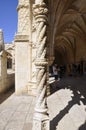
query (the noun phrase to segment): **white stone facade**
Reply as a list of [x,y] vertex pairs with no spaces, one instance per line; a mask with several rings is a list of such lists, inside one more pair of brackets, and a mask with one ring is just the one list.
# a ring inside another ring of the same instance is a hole
[[35,94],[35,89],[34,91],[35,88],[36,80],[35,76],[36,72],[34,64],[36,55],[35,38],[33,38],[33,36],[35,32],[33,34],[32,31],[32,18],[33,20],[32,15],[32,8],[31,3],[32,5],[33,1],[27,0],[19,0],[18,7],[17,6],[18,16],[18,28],[17,33],[14,40],[15,40],[15,80],[16,78],[15,83],[15,89],[17,94],[20,94],[27,93],[32,95],[32,88],[33,90],[33,94]]
[[11,87],[13,87],[15,83],[15,76],[14,72],[11,71],[10,75],[8,72],[7,74],[7,52],[5,51],[1,51],[0,54],[0,93],[3,93],[4,92]]

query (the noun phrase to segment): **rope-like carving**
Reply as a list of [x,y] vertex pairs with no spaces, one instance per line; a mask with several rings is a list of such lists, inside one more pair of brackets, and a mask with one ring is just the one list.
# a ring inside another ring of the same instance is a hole
[[46,101],[47,91],[46,93],[47,89],[47,56],[46,58],[47,50],[47,18],[48,10],[45,3],[40,3],[42,4],[35,4],[34,7],[34,14],[36,22],[36,29],[37,33],[36,31],[37,38],[36,43],[37,41],[37,47],[36,60],[35,64],[37,69],[37,76],[36,74],[37,80],[37,89],[38,93],[37,97],[37,101],[35,109],[36,111],[46,113],[47,109]]

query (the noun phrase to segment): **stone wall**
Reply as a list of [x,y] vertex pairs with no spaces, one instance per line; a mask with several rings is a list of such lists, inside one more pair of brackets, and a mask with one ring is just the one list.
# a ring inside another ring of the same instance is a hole
[[18,14],[18,33],[25,34],[29,33],[29,21],[28,23],[29,19],[29,1],[27,0],[19,0],[19,3],[17,8]]
[[13,73],[11,74],[7,74],[7,77],[3,78],[4,77],[0,76],[0,93],[3,93],[4,92],[15,85],[15,74]]
[[16,94],[20,95],[21,94],[24,92],[24,94],[27,90],[26,86],[27,86],[28,81],[29,77],[28,78],[29,73],[28,66],[28,60],[26,59],[30,59],[28,57],[28,53],[25,52],[28,52],[28,42],[23,41],[21,42],[16,42],[16,46],[15,57],[15,90]]
[[5,92],[8,88],[12,87],[15,83],[15,76],[14,72],[11,71],[10,73],[7,73],[7,52],[3,50],[3,51],[0,52],[0,93],[1,93]]
[[30,51],[32,51],[31,47],[32,49],[31,40],[31,36],[30,32],[31,28],[30,17],[31,19],[30,8],[30,1],[28,0],[19,0],[17,9],[18,13],[18,26],[17,33],[14,39],[15,47],[16,45],[15,50],[15,90],[16,94],[21,95],[19,94],[28,93],[28,82],[32,81],[31,80],[32,68],[31,70],[32,61],[31,63],[32,58],[31,55],[32,57],[32,52]]

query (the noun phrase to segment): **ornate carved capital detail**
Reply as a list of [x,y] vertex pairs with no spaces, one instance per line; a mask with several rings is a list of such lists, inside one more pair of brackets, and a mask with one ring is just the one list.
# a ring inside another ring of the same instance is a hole
[[45,3],[41,3],[43,4],[34,4],[33,8],[33,12],[36,22],[41,22],[42,21],[47,22],[48,21],[47,17],[48,13],[48,11],[47,7]]
[[18,5],[17,10],[18,11],[22,8],[29,8],[29,4],[20,4],[22,5]]

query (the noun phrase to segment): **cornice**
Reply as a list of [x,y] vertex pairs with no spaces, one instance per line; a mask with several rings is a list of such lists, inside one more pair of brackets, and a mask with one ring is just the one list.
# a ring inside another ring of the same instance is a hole
[[23,35],[17,34],[14,39],[15,42],[28,42],[29,40],[29,36],[27,35]]

